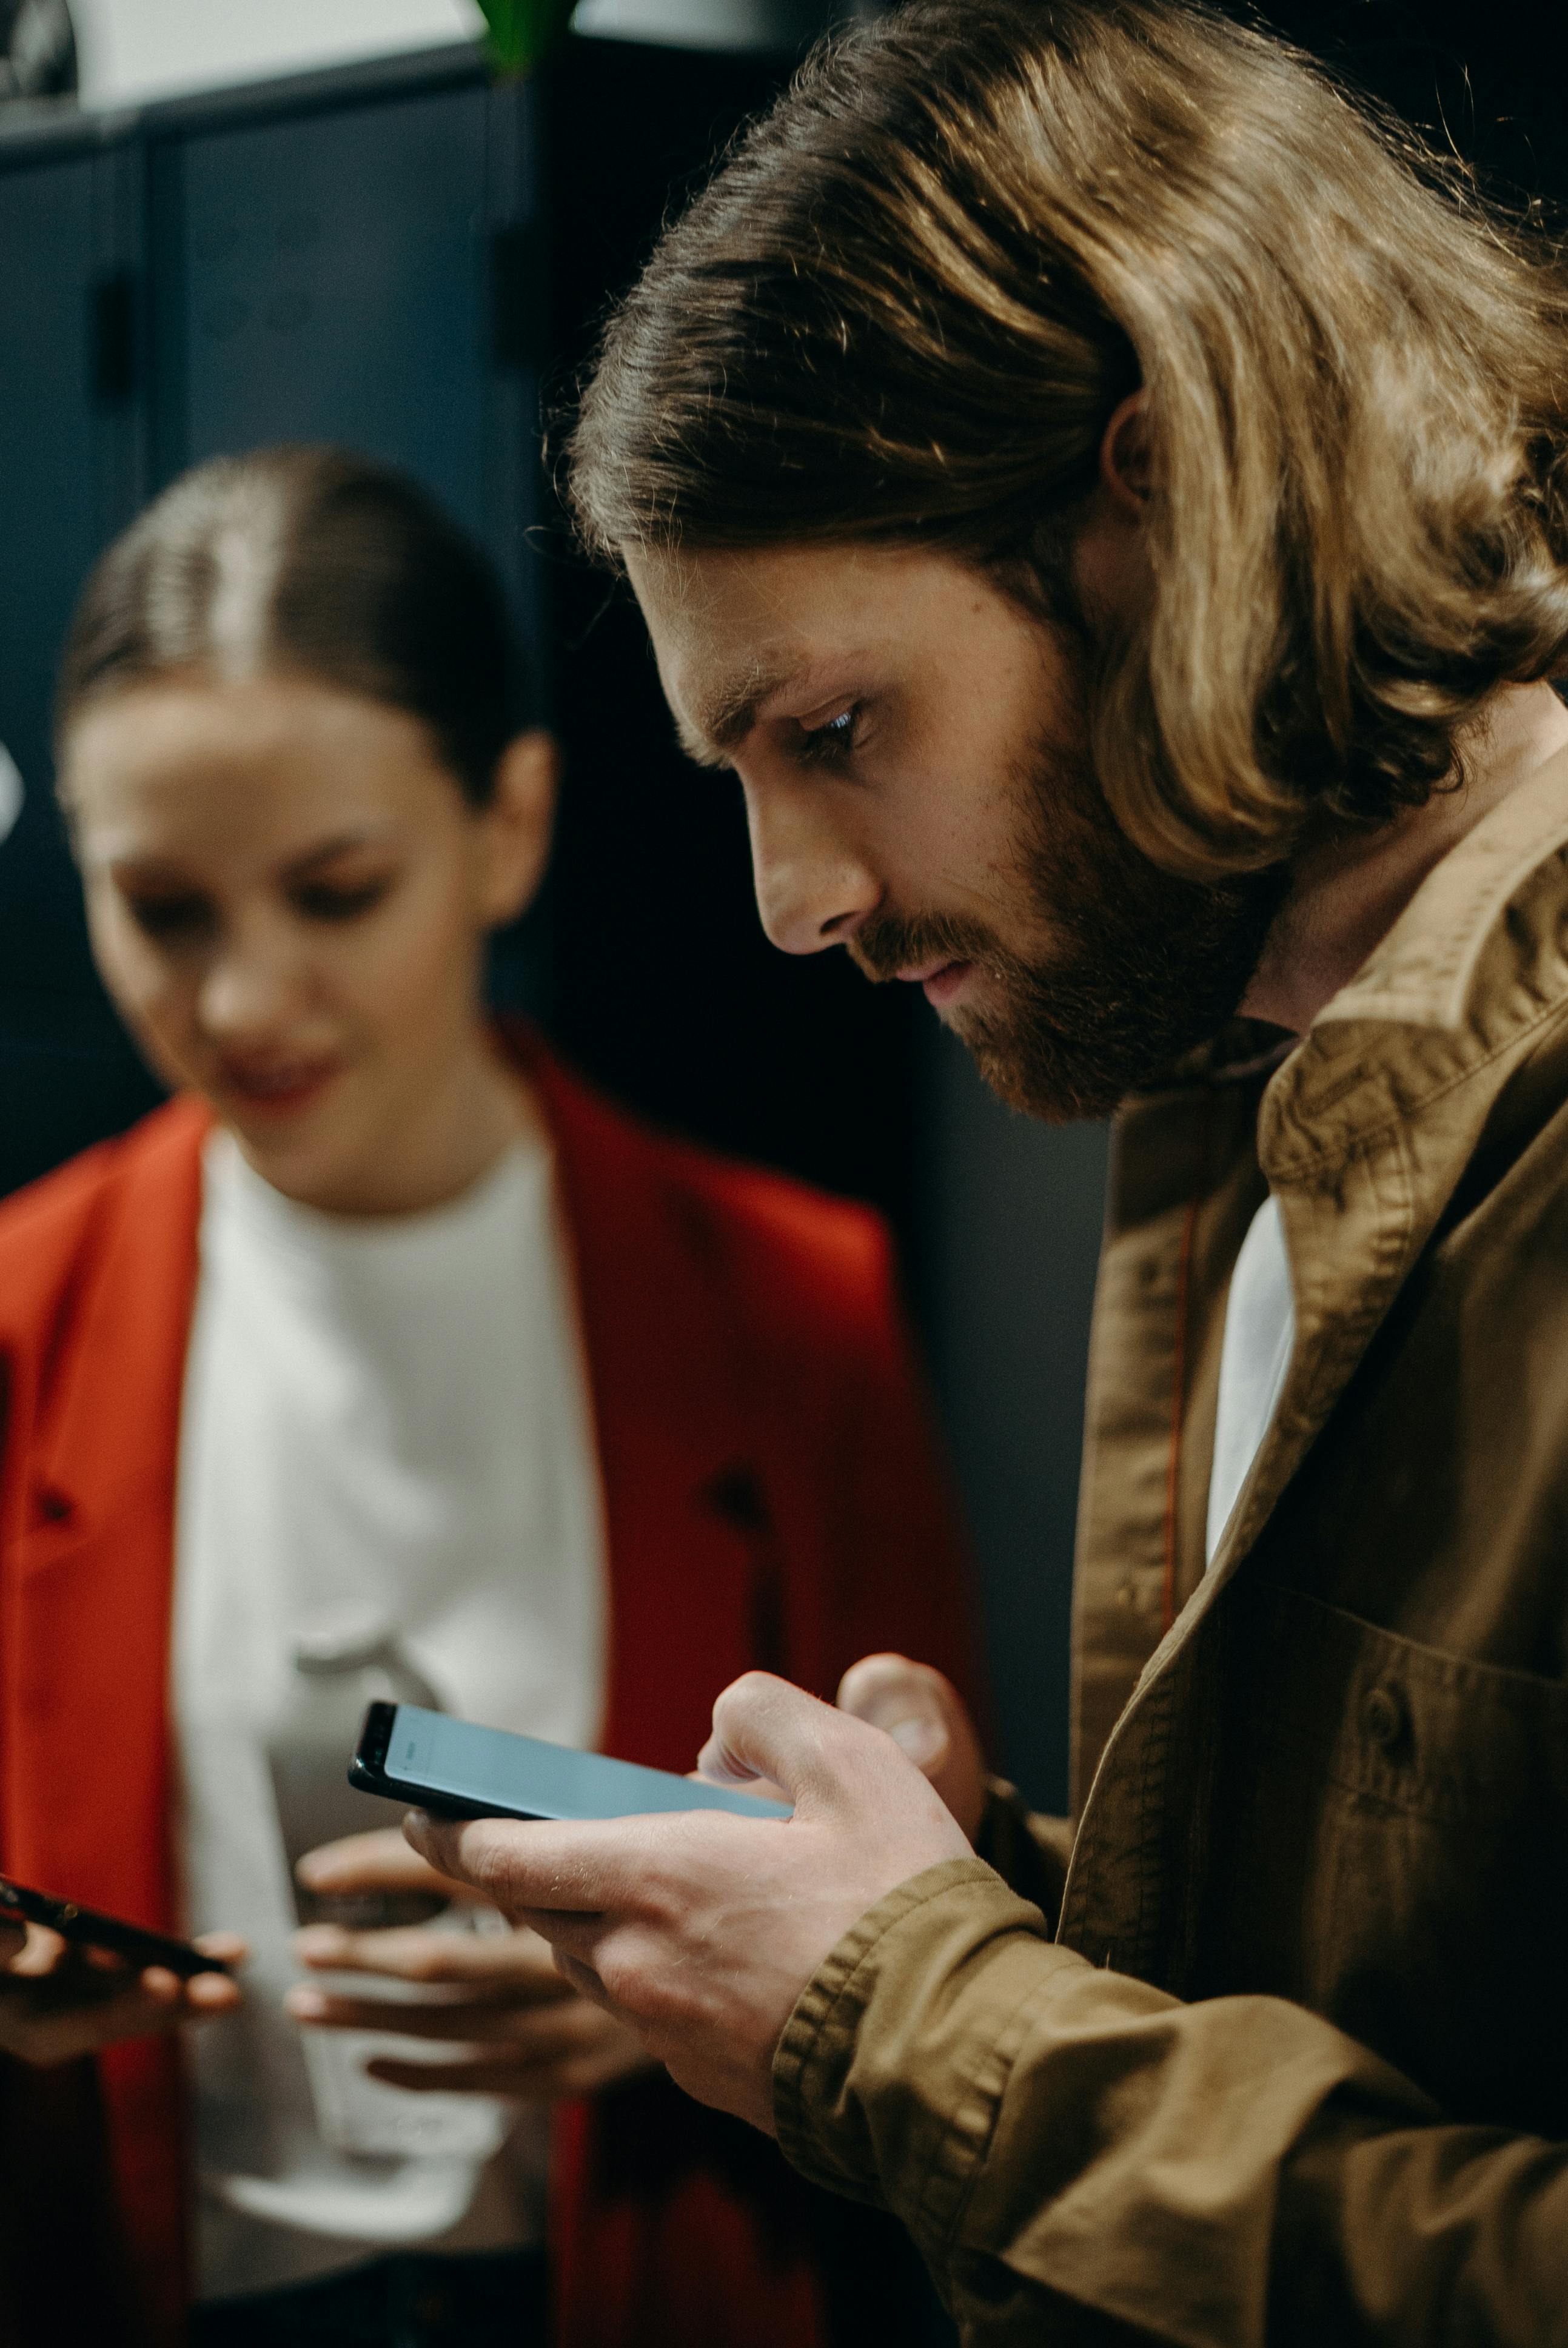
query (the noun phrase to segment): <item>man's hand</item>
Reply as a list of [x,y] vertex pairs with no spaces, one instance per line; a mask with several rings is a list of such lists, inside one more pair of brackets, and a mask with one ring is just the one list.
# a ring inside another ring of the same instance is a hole
[[[187,1981],[159,1966],[136,1973],[105,1952],[72,1947],[52,1931],[28,1924],[23,1936],[7,1927],[0,1942],[0,2053],[44,2068],[95,2053],[116,2041],[167,2033],[187,2021],[216,2017],[234,2009],[242,1997],[238,1984],[225,1972],[201,1973]],[[232,1962],[243,1959],[244,1944],[232,1934],[207,1934],[196,1944],[207,1953]]]
[[[294,2018],[310,2026],[387,2032],[453,2047],[448,2062],[377,2058],[367,2065],[371,2076],[404,2089],[500,2095],[540,2103],[592,2095],[654,2066],[634,2032],[562,1978],[545,1942],[527,1929],[488,1934],[438,1926],[351,1932],[331,1925],[310,1925],[295,1936],[295,1954],[313,1970],[371,1974],[432,1992],[429,2003],[345,1994],[310,1984],[294,1989],[284,2003]],[[346,1838],[304,1858],[298,1872],[310,1890],[325,1893],[428,1891],[466,1899],[469,1887],[445,1879],[409,1849],[396,1828]]]
[[787,1823],[698,1811],[586,1824],[437,1821],[414,1812],[405,1825],[413,1845],[447,1876],[463,1882],[550,1942],[564,1974],[634,2031],[686,2091],[772,2132],[771,2065],[779,2035],[803,1988],[841,1936],[886,1892],[934,1864],[969,1854],[969,1843],[950,1811],[891,1736],[766,1673],[751,1673],[727,1690],[715,1707],[714,1733],[699,1761],[703,1774],[733,1785],[771,1779],[795,1806]]

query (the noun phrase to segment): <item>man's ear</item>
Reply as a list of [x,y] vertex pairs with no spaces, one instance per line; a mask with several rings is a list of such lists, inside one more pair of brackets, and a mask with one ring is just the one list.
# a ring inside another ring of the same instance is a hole
[[1119,506],[1130,516],[1142,521],[1151,489],[1151,467],[1147,395],[1141,388],[1122,400],[1112,413],[1102,438],[1099,456],[1100,479]]
[[486,925],[500,928],[519,916],[531,903],[542,881],[550,855],[561,765],[559,747],[553,735],[537,726],[521,733],[508,745],[498,762],[493,798],[480,817],[486,836],[486,860],[482,892]]

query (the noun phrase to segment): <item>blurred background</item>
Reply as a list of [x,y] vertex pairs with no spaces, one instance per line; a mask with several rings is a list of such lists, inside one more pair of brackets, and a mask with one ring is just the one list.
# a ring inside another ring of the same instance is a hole
[[[544,712],[565,741],[568,777],[557,865],[542,908],[495,952],[497,999],[535,1012],[566,1054],[630,1102],[667,1124],[877,1202],[892,1217],[975,1541],[1005,1764],[1037,1802],[1064,1802],[1068,1598],[1087,1333],[1106,1162],[1104,1132],[1033,1128],[995,1105],[911,990],[870,990],[839,956],[792,963],[765,946],[751,903],[739,797],[676,753],[634,608],[572,557],[542,463],[541,411],[563,396],[607,302],[634,272],[666,209],[830,18],[826,0],[583,0],[552,56],[526,78],[497,78],[471,0],[0,0],[0,1189],[10,1189],[140,1114],[157,1096],[97,988],[50,780],[52,670],[72,602],[94,553],[156,489],[196,459],[281,438],[336,439],[407,467],[491,548],[533,652]],[[1271,18],[1464,155],[1514,200],[1568,198],[1568,135],[1561,122],[1568,15],[1387,0],[1292,1]]]

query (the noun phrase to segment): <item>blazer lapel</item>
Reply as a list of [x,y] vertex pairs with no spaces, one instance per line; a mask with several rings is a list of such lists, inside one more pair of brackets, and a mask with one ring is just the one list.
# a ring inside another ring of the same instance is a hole
[[655,1766],[687,1770],[708,1731],[715,1695],[756,1659],[759,1552],[768,1540],[767,1515],[745,1398],[744,1352],[729,1317],[713,1230],[692,1189],[668,1180],[659,1148],[565,1074],[533,1043],[512,1039],[542,1096],[557,1149],[560,1201],[575,1275],[602,1477],[611,1603],[603,1749]]

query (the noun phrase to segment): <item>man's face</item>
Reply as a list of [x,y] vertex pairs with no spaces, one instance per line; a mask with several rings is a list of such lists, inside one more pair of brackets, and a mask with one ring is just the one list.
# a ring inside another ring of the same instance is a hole
[[628,569],[651,633],[666,696],[690,755],[738,774],[746,794],[759,912],[771,942],[797,954],[842,944],[870,977],[919,983],[940,1016],[972,1049],[988,1082],[1013,1104],[1048,1119],[1102,1115],[1219,1026],[1240,1001],[1279,897],[1273,877],[1206,889],[1171,878],[1134,850],[1112,820],[1091,772],[1083,722],[1080,638],[1037,619],[976,571],[946,555],[866,545],[629,556]]

